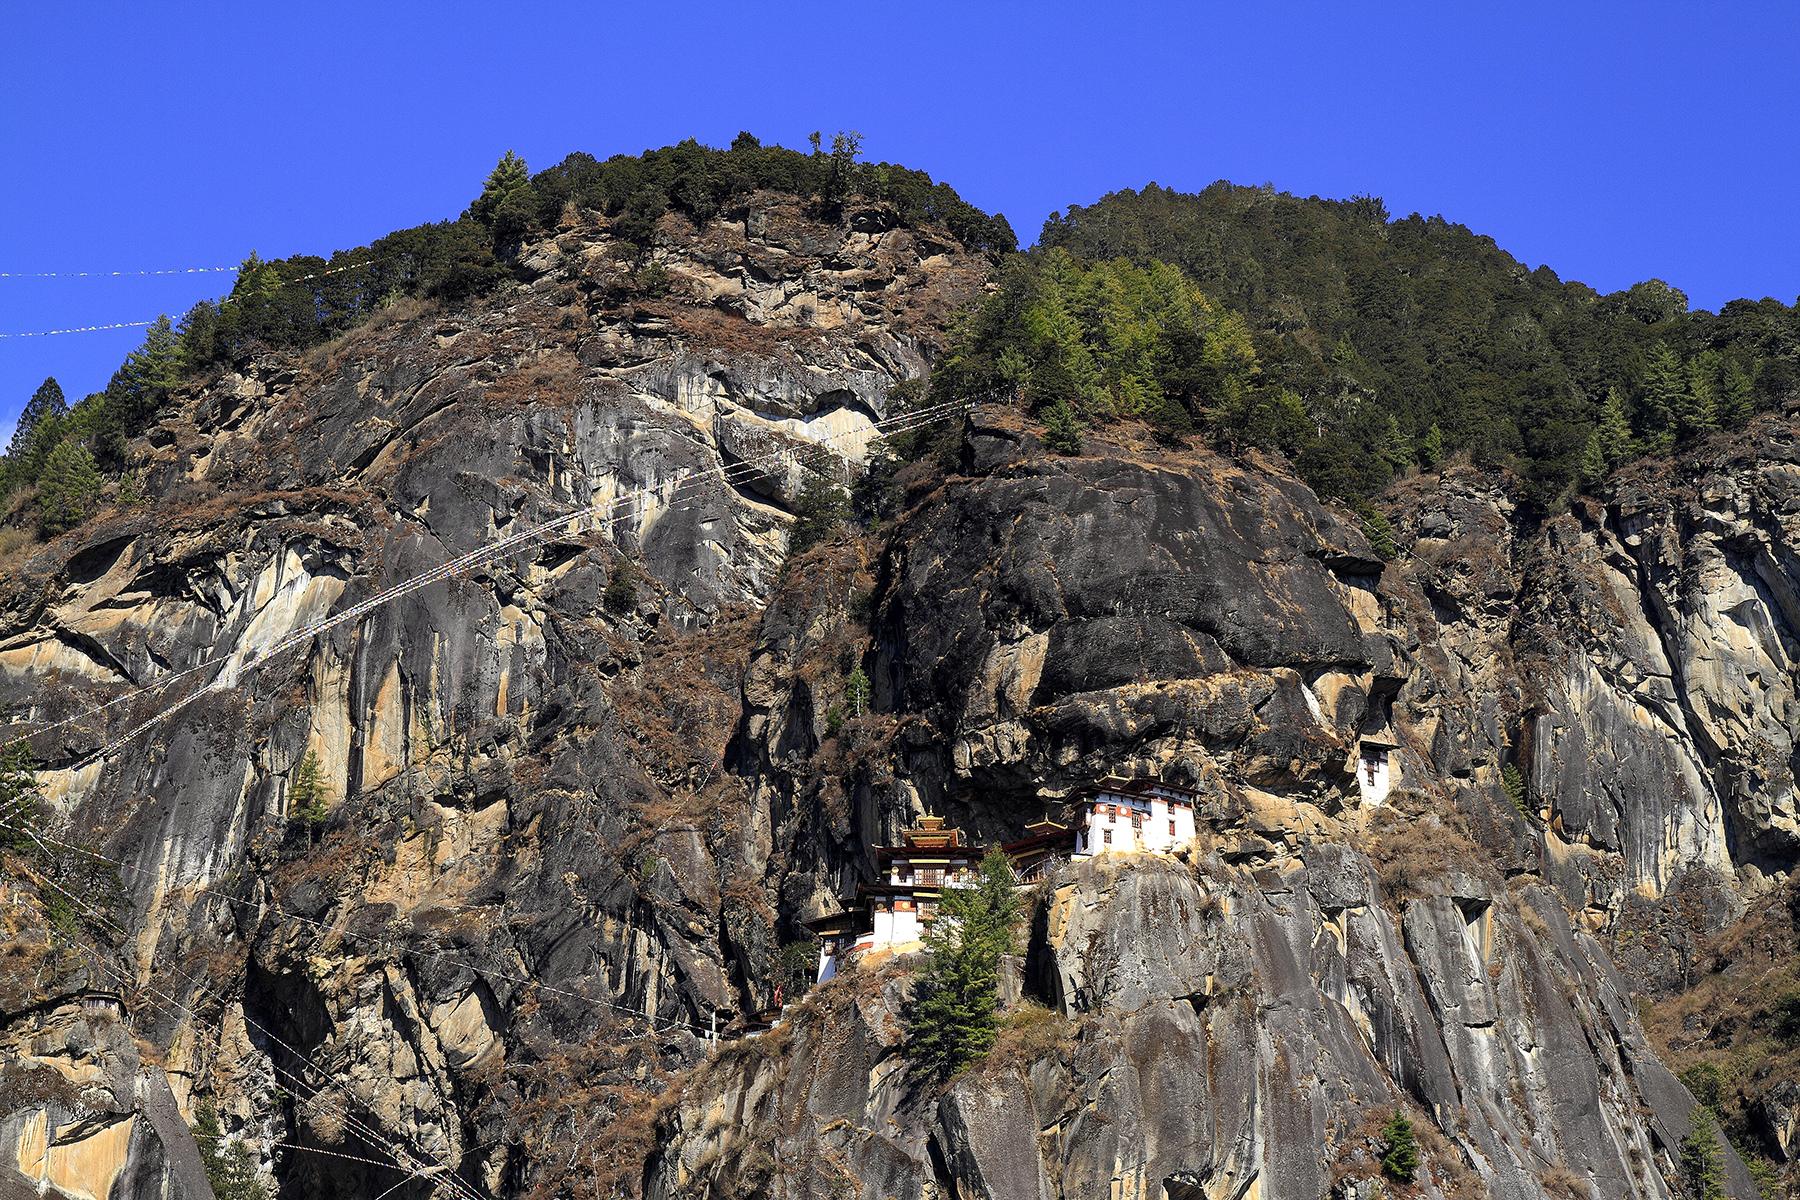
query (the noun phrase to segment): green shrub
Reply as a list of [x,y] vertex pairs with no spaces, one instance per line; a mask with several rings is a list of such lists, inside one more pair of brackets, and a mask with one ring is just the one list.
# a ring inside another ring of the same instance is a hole
[[817,942],[809,938],[792,942],[783,947],[777,959],[777,986],[781,989],[784,1001],[790,1003],[802,996],[810,989],[817,974],[818,960]]
[[606,611],[616,614],[625,614],[635,610],[638,598],[637,577],[635,571],[629,563],[622,559],[616,562],[612,575],[602,593],[602,605]]
[[1413,1125],[1404,1110],[1396,1109],[1382,1129],[1381,1163],[1383,1174],[1397,1183],[1408,1184],[1415,1179],[1419,1163],[1419,1147]]
[[1772,1011],[1772,1030],[1776,1037],[1788,1043],[1800,1043],[1800,991],[1788,991],[1776,999]]

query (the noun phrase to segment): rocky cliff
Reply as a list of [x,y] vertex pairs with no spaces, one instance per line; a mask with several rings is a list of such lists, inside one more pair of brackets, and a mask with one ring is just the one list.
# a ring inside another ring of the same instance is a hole
[[[517,281],[466,309],[402,304],[308,356],[260,358],[197,388],[132,450],[150,501],[115,508],[7,570],[0,592],[0,714],[31,730],[45,804],[34,825],[60,865],[20,870],[21,952],[8,963],[0,1189],[50,1184],[68,1195],[180,1194],[194,1146],[151,1093],[166,1079],[184,1111],[211,1097],[281,1196],[517,1196],[1310,1197],[1373,1193],[1380,1122],[1408,1110],[1422,1129],[1425,1195],[1672,1196],[1692,1099],[1640,1025],[1635,999],[1679,995],[1742,913],[1782,885],[1794,859],[1794,436],[1779,419],[1678,462],[1646,463],[1545,525],[1526,527],[1502,482],[1464,467],[1407,481],[1388,500],[1403,552],[1383,562],[1351,516],[1321,503],[1278,461],[1092,437],[1082,455],[1055,457],[1003,406],[937,425],[892,480],[893,514],[790,558],[787,537],[808,478],[851,473],[991,269],[986,259],[869,204],[830,219],[766,194],[696,230],[671,215],[647,252],[584,219],[521,251]],[[1153,774],[1201,792],[1204,836],[1185,856],[1071,866],[1038,889],[1000,1048],[946,1088],[923,1087],[903,1070],[908,963],[848,972],[760,1036],[735,1036],[775,999],[781,950],[874,871],[871,849],[929,810],[988,840],[1012,837],[1095,777]],[[478,559],[314,636],[283,640],[442,564],[574,512],[507,556]],[[47,1148],[100,1138],[113,1174],[46,1177]],[[82,1070],[42,1062],[111,1046],[104,1105],[68,1096]],[[1397,746],[1385,795],[1357,786],[1363,740]],[[129,1029],[65,1011],[96,986],[123,995]],[[309,751],[325,775],[321,811],[293,802]],[[873,680],[869,712],[844,702],[854,666]],[[114,904],[89,885],[104,868],[123,885]]]

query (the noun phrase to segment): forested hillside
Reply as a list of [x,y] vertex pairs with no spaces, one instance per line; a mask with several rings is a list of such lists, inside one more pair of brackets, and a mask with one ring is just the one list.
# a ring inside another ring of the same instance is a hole
[[[1040,245],[1093,260],[1163,261],[1179,267],[1216,303],[1243,314],[1253,333],[1261,366],[1255,402],[1215,408],[1212,423],[1221,436],[1289,448],[1314,486],[1339,495],[1366,494],[1396,470],[1466,449],[1479,465],[1516,467],[1542,507],[1635,454],[1659,451],[1791,400],[1800,388],[1800,311],[1773,300],[1733,300],[1718,313],[1690,312],[1684,294],[1656,279],[1604,296],[1545,267],[1529,270],[1487,238],[1437,216],[1392,220],[1379,199],[1324,200],[1220,182],[1194,195],[1154,186],[1115,193],[1048,220]],[[1314,436],[1300,437],[1291,416],[1295,399],[1303,406]]]

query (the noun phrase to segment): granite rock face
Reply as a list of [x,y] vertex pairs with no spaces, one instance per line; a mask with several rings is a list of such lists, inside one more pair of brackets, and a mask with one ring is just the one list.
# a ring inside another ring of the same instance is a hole
[[90,991],[45,1002],[11,1026],[0,1068],[0,1095],[5,1097],[6,1114],[0,1120],[0,1196],[105,1197],[165,1197],[169,1200],[213,1200],[198,1147],[179,1111],[163,1071],[143,1063],[113,996]]
[[[1380,1123],[1401,1107],[1424,1131],[1424,1193],[1449,1197],[1669,1196],[1691,1102],[1639,1029],[1631,997],[1675,987],[1706,939],[1790,872],[1800,823],[1793,794],[1794,441],[1786,425],[1634,475],[1541,528],[1526,527],[1500,483],[1464,468],[1407,483],[1389,499],[1404,555],[1383,563],[1349,514],[1321,502],[1279,462],[1091,437],[1081,456],[1048,456],[1016,413],[986,407],[897,474],[898,516],[788,559],[788,527],[812,471],[852,472],[991,269],[942,234],[764,196],[696,231],[671,216],[644,255],[588,220],[522,252],[517,281],[467,309],[403,305],[307,356],[253,360],[195,390],[131,451],[150,503],[112,508],[0,578],[0,716],[39,732],[44,828],[117,864],[123,900],[82,939],[124,979],[140,1084],[115,1079],[109,1113],[165,1111],[149,1094],[212,1099],[283,1197],[432,1194],[447,1173],[481,1196],[1266,1197],[1373,1196]],[[906,1073],[907,962],[850,971],[760,1036],[736,1036],[775,1004],[802,923],[875,877],[874,850],[925,811],[999,841],[1106,773],[1155,775],[1201,792],[1203,838],[1190,855],[1071,867],[1038,897],[1000,1050],[945,1089]],[[92,982],[68,958],[0,971],[10,1082],[39,1005]],[[564,518],[503,559],[469,563],[313,637],[284,638],[498,540]],[[0,1110],[5,1146],[75,1116],[8,1084]],[[324,815],[297,811],[294,781],[309,750],[324,769]],[[1382,747],[1392,786],[1358,784],[1365,746]],[[118,1170],[162,1170],[147,1139]],[[873,682],[867,706],[846,694],[855,667]],[[21,911],[52,896],[28,869]],[[1771,1093],[1770,1131],[1793,1124]]]
[[1441,1132],[1428,1140],[1420,1194],[1542,1197],[1558,1166],[1594,1196],[1673,1196],[1665,1175],[1692,1102],[1642,1039],[1626,990],[1592,937],[1569,930],[1565,911],[1541,885],[1515,891],[1465,875],[1446,891],[1395,901],[1362,854],[1324,843],[1304,846],[1289,870],[1250,872],[1209,855],[1192,863],[1144,858],[1084,863],[1051,880],[1041,898],[1027,987],[1048,1004],[1055,1035],[1024,1053],[1005,1036],[992,1060],[943,1089],[909,1079],[902,1066],[901,985],[852,976],[828,986],[781,1029],[704,1067],[671,1117],[651,1177],[650,1195],[1093,1197],[1324,1196],[1379,1179],[1371,1132],[1398,1105]]

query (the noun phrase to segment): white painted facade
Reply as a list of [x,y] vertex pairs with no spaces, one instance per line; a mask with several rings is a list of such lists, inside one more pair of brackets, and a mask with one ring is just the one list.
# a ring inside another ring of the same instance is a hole
[[1355,769],[1360,798],[1363,805],[1377,806],[1383,803],[1391,790],[1393,773],[1392,763],[1393,748],[1382,742],[1364,740],[1359,747]]
[[1128,793],[1103,789],[1084,801],[1077,811],[1074,859],[1082,859],[1108,853],[1171,853],[1191,844],[1196,836],[1194,797],[1178,790],[1154,785]]
[[927,817],[905,834],[902,846],[881,851],[887,865],[880,885],[861,889],[861,898],[870,928],[854,934],[838,930],[821,936],[817,983],[834,977],[842,965],[842,953],[864,953],[917,946],[922,942],[936,916],[939,896],[943,888],[972,886],[978,878],[978,852],[964,844],[956,831],[944,829],[941,818]]

